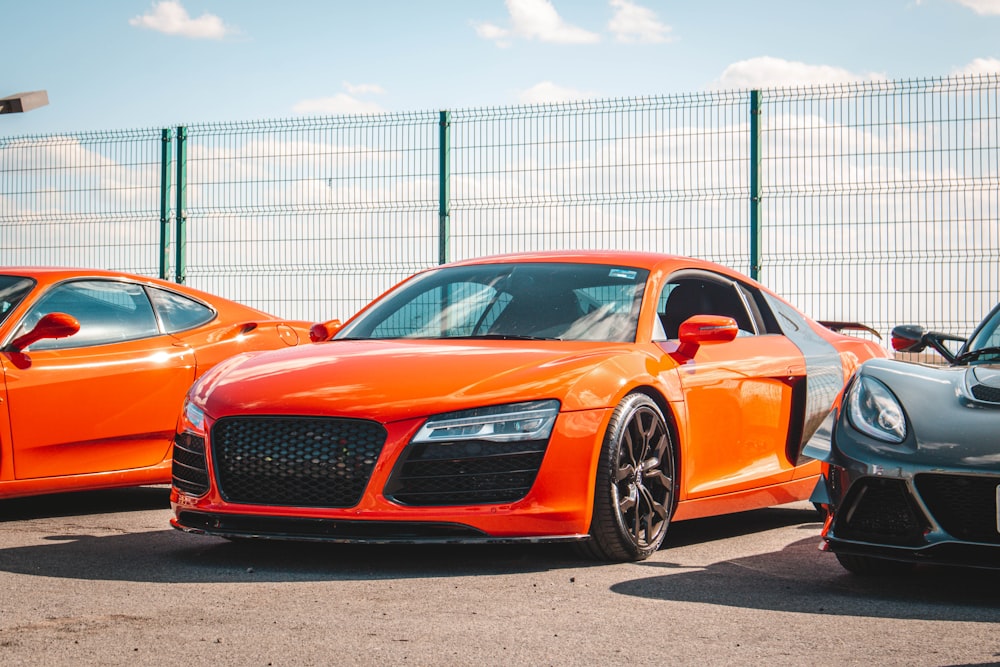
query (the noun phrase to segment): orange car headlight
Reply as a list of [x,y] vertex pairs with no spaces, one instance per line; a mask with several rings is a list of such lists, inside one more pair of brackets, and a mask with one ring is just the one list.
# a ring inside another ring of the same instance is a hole
[[466,440],[479,440],[501,442],[548,440],[561,404],[556,400],[542,400],[479,408],[436,415],[429,418],[413,439],[412,443],[451,442]]

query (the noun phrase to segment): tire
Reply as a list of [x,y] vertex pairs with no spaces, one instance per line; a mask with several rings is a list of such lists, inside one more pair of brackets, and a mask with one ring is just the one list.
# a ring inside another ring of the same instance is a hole
[[913,563],[853,554],[835,553],[837,559],[845,569],[855,574],[864,576],[885,575],[894,575],[905,574],[914,568]]
[[661,411],[653,400],[640,392],[627,395],[614,411],[605,435],[595,481],[595,495],[589,540],[579,543],[579,551],[590,558],[608,561],[638,561],[646,559],[662,545],[676,502],[676,453],[669,429]]

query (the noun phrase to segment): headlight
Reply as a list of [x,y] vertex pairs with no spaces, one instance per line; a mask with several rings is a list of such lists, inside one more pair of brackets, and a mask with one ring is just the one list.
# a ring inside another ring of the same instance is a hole
[[204,411],[188,399],[184,405],[178,429],[181,432],[187,432],[204,437],[205,416]]
[[876,439],[894,443],[902,443],[906,436],[906,420],[901,405],[886,385],[876,379],[862,375],[853,383],[847,398],[847,410],[849,422],[857,430]]
[[473,409],[437,415],[429,418],[413,439],[414,443],[475,440],[484,440],[498,442],[508,442],[534,440],[547,440],[551,433],[559,408],[558,400],[544,400]]

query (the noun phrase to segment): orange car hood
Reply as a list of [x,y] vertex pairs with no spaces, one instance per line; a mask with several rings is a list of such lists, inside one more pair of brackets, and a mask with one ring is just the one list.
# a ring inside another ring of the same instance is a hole
[[484,405],[549,398],[560,399],[564,410],[608,407],[622,388],[622,357],[644,356],[631,345],[569,342],[452,341],[398,340],[335,341],[252,355],[232,360],[221,373],[212,373],[195,389],[207,413],[215,419],[230,414],[276,414],[331,415],[374,419],[384,423]]

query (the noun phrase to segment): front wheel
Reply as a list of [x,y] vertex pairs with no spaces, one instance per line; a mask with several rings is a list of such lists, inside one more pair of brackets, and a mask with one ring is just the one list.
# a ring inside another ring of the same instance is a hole
[[635,393],[626,396],[614,411],[605,436],[595,482],[594,508],[589,540],[580,544],[581,551],[589,557],[611,561],[638,561],[647,558],[662,545],[673,511],[676,497],[676,455],[670,432],[661,411],[654,401],[644,394]]

